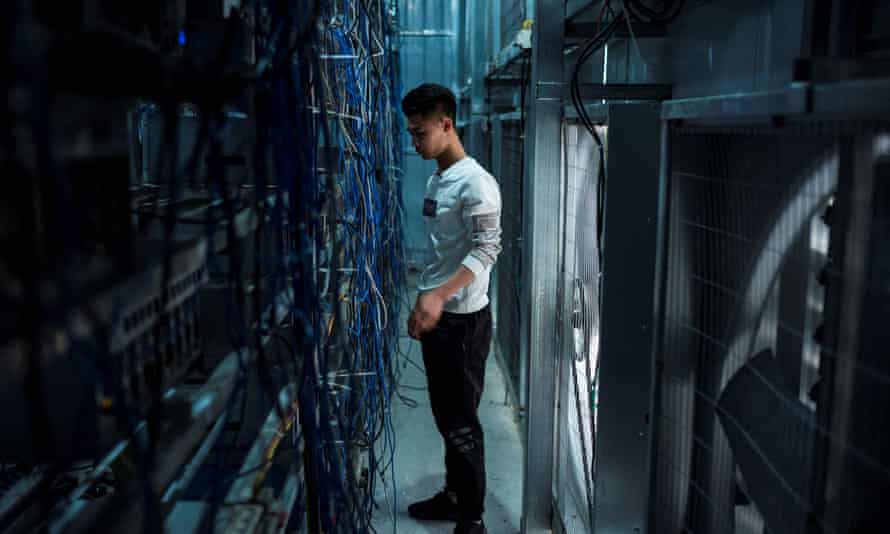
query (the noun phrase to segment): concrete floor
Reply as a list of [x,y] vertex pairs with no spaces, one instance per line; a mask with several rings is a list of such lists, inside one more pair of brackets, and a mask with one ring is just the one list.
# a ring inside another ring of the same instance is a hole
[[[444,444],[435,427],[427,394],[419,343],[404,335],[401,340],[402,347],[400,393],[416,402],[418,406],[412,407],[395,397],[393,401],[393,419],[396,435],[395,475],[397,487],[396,514],[393,518],[391,502],[378,485],[377,500],[381,508],[375,512],[374,525],[381,534],[391,532],[401,534],[452,533],[454,523],[416,521],[407,515],[407,506],[412,502],[430,497],[444,486]],[[480,417],[485,435],[487,482],[488,488],[484,520],[490,534],[515,534],[519,532],[522,489],[522,447],[514,407],[507,403],[506,383],[493,351],[488,360],[484,393],[480,409]]]

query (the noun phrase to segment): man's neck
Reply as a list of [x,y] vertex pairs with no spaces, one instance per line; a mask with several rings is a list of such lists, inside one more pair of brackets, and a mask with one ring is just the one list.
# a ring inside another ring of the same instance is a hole
[[440,156],[436,158],[438,166],[438,172],[442,173],[454,164],[466,157],[466,153],[459,140],[457,140],[448,147]]

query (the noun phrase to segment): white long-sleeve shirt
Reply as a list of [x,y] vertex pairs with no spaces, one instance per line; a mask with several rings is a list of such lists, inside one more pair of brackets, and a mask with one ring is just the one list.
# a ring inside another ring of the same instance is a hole
[[441,286],[454,276],[460,266],[464,264],[474,275],[474,281],[447,299],[444,310],[453,313],[472,313],[480,310],[489,304],[488,291],[491,270],[500,251],[501,227],[500,223],[501,197],[497,181],[471,157],[465,157],[442,172],[435,172],[428,180],[424,201],[423,212],[434,255],[431,263],[427,265],[421,277],[419,289],[425,291]]

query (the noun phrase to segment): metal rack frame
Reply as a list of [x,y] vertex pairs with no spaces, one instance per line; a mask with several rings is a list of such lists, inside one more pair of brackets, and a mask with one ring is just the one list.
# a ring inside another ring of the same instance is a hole
[[[521,351],[528,364],[528,413],[526,433],[526,455],[523,473],[523,513],[521,528],[523,533],[549,532],[552,527],[552,483],[553,479],[556,364],[555,353],[558,346],[554,336],[558,325],[557,274],[552,261],[560,256],[561,245],[556,238],[561,220],[560,149],[562,109],[563,66],[562,57],[564,21],[562,16],[554,17],[552,13],[562,13],[565,3],[555,0],[540,0],[535,3],[530,94],[525,152],[527,175],[523,203],[527,211],[524,218],[526,246],[522,262],[528,274],[528,283],[523,286],[522,305],[530,312],[523,316],[521,336]],[[554,87],[561,89],[555,93],[546,89]]]

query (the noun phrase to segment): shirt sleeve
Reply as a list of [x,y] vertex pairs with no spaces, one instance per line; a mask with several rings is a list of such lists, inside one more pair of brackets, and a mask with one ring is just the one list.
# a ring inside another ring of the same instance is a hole
[[488,176],[480,176],[468,182],[462,193],[462,218],[472,244],[471,249],[461,263],[476,275],[480,274],[484,270],[493,266],[501,250],[501,226],[500,222],[501,208],[501,196],[496,182]]

